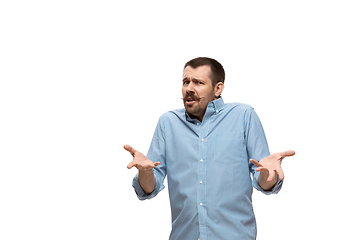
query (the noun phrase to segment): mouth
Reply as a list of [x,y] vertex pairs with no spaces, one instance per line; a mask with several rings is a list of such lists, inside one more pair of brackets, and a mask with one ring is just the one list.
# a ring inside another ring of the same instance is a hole
[[190,98],[187,98],[185,102],[187,105],[191,105],[195,103],[197,101],[193,98],[189,97]]

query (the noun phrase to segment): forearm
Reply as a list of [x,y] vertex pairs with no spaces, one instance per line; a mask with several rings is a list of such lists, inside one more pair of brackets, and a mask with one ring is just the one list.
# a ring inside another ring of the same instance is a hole
[[153,169],[150,170],[142,171],[139,170],[138,176],[138,180],[141,187],[146,194],[149,194],[153,192],[155,188],[156,184],[156,179],[154,175]]
[[269,174],[268,173],[260,172],[258,180],[258,182],[261,188],[266,191],[272,189],[274,187],[278,180],[278,174],[276,173],[274,178],[269,183],[267,180],[269,176]]

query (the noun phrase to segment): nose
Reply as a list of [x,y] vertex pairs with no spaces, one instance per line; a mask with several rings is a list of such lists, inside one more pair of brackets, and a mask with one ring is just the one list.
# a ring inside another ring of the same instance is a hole
[[195,93],[193,83],[191,80],[190,82],[186,88],[186,92],[189,93]]

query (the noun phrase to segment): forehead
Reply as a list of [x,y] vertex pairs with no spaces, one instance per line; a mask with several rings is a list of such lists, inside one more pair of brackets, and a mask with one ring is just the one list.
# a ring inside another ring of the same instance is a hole
[[211,69],[210,66],[206,66],[206,65],[204,66],[200,66],[196,68],[191,68],[193,67],[188,66],[184,69],[183,76],[185,78],[193,78],[208,79],[210,80]]

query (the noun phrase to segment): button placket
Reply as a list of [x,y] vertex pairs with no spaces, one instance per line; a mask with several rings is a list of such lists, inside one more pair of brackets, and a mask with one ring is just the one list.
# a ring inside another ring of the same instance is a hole
[[197,197],[199,226],[200,238],[206,238],[207,221],[206,194],[206,173],[207,163],[206,159],[207,155],[206,156],[207,150],[207,139],[209,128],[210,121],[206,121],[205,120],[200,124],[199,129],[199,153],[198,172],[198,176]]

